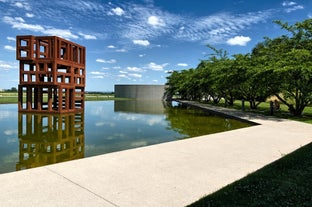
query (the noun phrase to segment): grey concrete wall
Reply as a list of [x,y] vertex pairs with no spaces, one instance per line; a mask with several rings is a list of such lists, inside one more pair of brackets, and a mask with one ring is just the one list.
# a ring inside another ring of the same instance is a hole
[[165,89],[165,85],[115,85],[115,97],[120,98],[131,98],[141,100],[162,100],[164,95]]
[[163,101],[159,100],[115,100],[114,103],[114,111],[117,112],[135,113],[142,114],[161,114],[163,115],[165,110]]

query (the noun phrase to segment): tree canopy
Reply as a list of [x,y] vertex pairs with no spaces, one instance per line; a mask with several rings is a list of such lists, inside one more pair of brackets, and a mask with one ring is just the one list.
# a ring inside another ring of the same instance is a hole
[[289,110],[293,115],[299,116],[303,113],[304,108],[312,103],[312,19],[308,19],[301,22],[298,22],[293,25],[279,21],[275,21],[282,29],[286,30],[287,34],[271,39],[272,38],[265,37],[263,42],[258,43],[249,54],[235,54],[230,58],[224,50],[219,50],[209,45],[208,46],[214,53],[210,55],[208,59],[200,62],[197,67],[186,70],[172,72],[167,78],[167,93],[171,95],[178,95],[181,99],[185,99],[210,102],[216,104],[223,99],[227,105],[232,105],[236,99],[244,99],[250,103],[250,108],[255,109],[259,103],[263,102],[269,97],[274,95],[283,103],[288,106]]

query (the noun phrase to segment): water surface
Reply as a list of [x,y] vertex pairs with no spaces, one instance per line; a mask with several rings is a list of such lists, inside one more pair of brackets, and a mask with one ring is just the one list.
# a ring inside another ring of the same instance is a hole
[[177,140],[250,126],[250,124],[232,119],[222,117],[209,114],[200,110],[176,104],[165,105],[161,102],[141,101],[88,101],[85,105],[84,113],[53,115],[43,114],[21,113],[17,112],[17,105],[13,104],[6,104],[0,105],[0,173],[3,173],[32,168],[49,164],[87,157],[128,149]]

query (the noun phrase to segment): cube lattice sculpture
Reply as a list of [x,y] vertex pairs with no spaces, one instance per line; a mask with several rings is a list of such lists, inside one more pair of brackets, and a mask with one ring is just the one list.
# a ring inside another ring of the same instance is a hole
[[83,158],[84,156],[85,137],[84,132],[84,112],[79,112],[75,113],[50,114],[36,113],[18,113],[18,127],[19,149],[19,160],[16,165],[16,170],[27,169],[71,160]]
[[85,82],[86,74],[85,68],[86,56],[86,51],[85,47],[61,38],[54,36],[32,36],[16,36],[16,57],[19,61],[20,75],[18,90],[19,99],[18,110],[21,112],[38,112],[57,113],[83,111],[84,107]]

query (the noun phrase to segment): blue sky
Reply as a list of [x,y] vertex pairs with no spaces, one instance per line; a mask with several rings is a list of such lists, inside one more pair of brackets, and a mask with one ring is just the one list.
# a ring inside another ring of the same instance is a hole
[[227,50],[230,55],[241,53],[247,53],[266,36],[273,38],[287,33],[271,21],[280,20],[292,24],[312,17],[312,0],[285,1],[281,0],[129,0],[113,0],[109,1],[93,0],[50,0],[0,0],[0,90],[18,86],[18,63],[15,59],[15,36],[20,35],[33,35],[37,36],[56,35],[87,47],[87,75],[86,90],[110,92],[114,90],[114,84],[165,84],[168,71],[195,68],[201,59],[207,59],[211,51],[205,46],[209,44],[219,49]]

